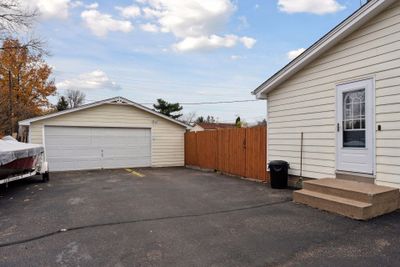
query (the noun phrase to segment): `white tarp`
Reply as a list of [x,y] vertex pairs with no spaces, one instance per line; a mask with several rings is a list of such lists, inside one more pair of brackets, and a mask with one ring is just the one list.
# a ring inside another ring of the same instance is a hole
[[11,162],[17,159],[25,158],[34,156],[38,155],[44,151],[44,149],[42,145],[22,143],[17,141],[13,138],[9,136],[7,136],[0,140],[0,166]]

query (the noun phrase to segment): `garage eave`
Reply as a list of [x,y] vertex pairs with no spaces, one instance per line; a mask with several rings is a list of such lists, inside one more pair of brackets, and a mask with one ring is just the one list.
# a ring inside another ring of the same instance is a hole
[[55,117],[83,110],[106,104],[127,105],[132,106],[149,113],[169,121],[187,129],[191,128],[190,126],[169,117],[144,106],[134,102],[122,97],[115,97],[111,98],[84,105],[79,107],[58,112],[29,119],[20,121],[17,123],[21,126],[29,126],[33,122],[35,122]]

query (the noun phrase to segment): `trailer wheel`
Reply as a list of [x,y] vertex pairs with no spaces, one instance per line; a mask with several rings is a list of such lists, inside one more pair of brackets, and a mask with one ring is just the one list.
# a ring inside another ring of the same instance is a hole
[[50,178],[49,172],[46,172],[42,174],[42,182],[46,183],[49,182]]

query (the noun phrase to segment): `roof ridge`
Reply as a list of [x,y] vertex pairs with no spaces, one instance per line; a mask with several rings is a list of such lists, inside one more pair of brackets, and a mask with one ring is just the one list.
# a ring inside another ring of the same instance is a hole
[[74,112],[101,105],[106,104],[113,104],[115,100],[117,104],[125,104],[133,106],[144,111],[148,112],[165,119],[177,124],[186,128],[190,128],[190,126],[180,121],[174,119],[158,112],[126,98],[121,96],[117,96],[115,97],[109,98],[82,105],[82,106],[61,111],[40,116],[39,116],[24,120],[18,122],[19,125],[28,125],[32,122],[38,121]]

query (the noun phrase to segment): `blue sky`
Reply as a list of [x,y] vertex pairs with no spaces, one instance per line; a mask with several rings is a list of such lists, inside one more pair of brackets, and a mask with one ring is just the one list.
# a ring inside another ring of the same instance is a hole
[[[249,93],[261,83],[290,61],[288,54],[291,50],[292,58],[302,48],[306,48],[361,6],[359,0],[173,0],[125,0],[113,1],[31,0],[33,5],[42,13],[36,28],[36,33],[45,40],[52,55],[47,61],[54,67],[54,76],[60,93],[67,89],[80,89],[86,93],[88,102],[115,96],[123,96],[139,103],[154,103],[157,98],[162,98],[168,101],[185,103],[194,102],[245,100],[255,98]],[[255,102],[212,105],[184,105],[184,114],[195,111],[198,116],[214,115],[220,122],[232,122],[238,114],[249,123],[265,118],[266,109],[264,101]]]

